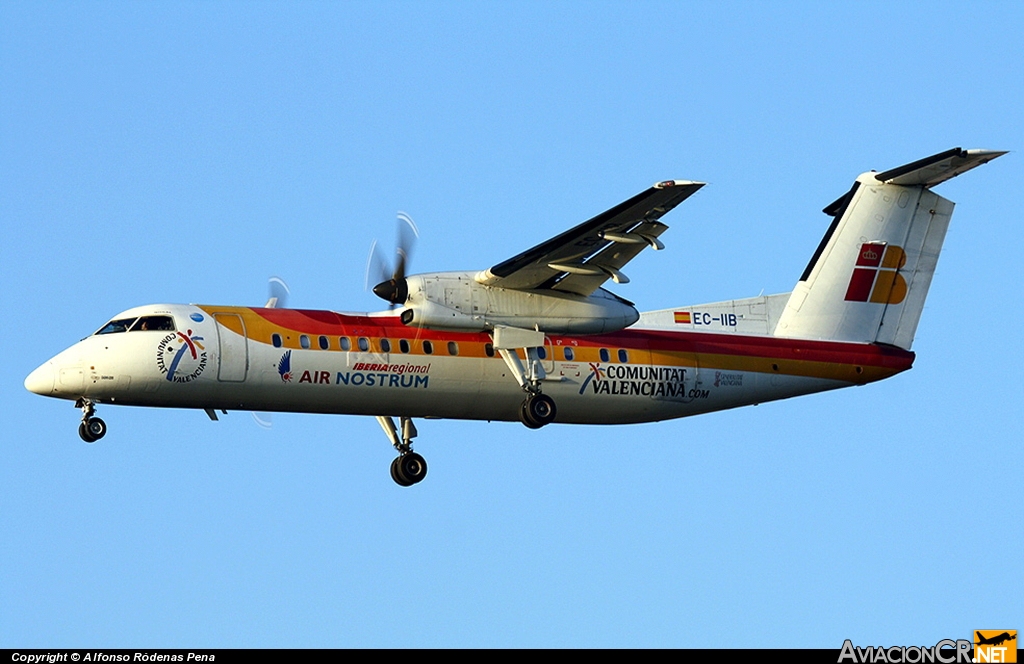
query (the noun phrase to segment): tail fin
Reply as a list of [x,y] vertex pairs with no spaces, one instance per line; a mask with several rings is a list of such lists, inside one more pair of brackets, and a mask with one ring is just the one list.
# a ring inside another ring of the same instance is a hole
[[822,211],[835,218],[795,288],[774,332],[775,336],[883,343],[910,349],[955,204],[933,193],[929,188],[1004,154],[1005,152],[956,148],[882,173],[871,172],[860,175],[849,192]]

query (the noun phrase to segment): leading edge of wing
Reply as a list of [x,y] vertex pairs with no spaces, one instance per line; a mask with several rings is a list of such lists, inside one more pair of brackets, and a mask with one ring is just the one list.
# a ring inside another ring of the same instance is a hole
[[[569,273],[549,266],[553,264],[571,264],[585,268],[587,259],[594,256],[614,242],[603,237],[605,233],[625,234],[643,224],[648,224],[645,234],[655,237],[667,227],[656,222],[665,214],[706,184],[702,182],[678,180],[658,182],[650,188],[589,220],[492,267],[479,277],[479,281],[487,285],[522,290],[553,286],[558,278]],[[650,232],[653,226],[661,226],[654,232]],[[602,283],[610,274],[600,279]],[[590,290],[596,290],[599,283]]]

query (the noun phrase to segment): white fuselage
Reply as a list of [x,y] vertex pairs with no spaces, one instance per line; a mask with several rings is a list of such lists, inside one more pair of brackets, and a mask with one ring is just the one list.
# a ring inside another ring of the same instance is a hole
[[[505,362],[492,350],[488,334],[432,331],[402,325],[395,314],[351,315],[329,312],[181,305],[153,305],[123,312],[122,319],[158,314],[174,318],[174,330],[137,330],[92,335],[47,361],[26,379],[28,390],[49,396],[111,404],[208,409],[334,413],[515,421],[524,395]],[[613,334],[576,337],[546,337],[542,361],[546,375],[541,388],[558,405],[557,423],[633,423],[674,418],[878,380],[911,367],[913,353],[871,345],[684,331],[627,329]]]

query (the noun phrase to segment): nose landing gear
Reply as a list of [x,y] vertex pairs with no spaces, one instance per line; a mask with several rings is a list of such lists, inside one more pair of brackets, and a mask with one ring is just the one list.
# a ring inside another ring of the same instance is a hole
[[401,486],[410,486],[423,480],[427,472],[427,465],[425,459],[420,455],[412,451],[412,439],[418,434],[411,418],[407,417],[400,417],[401,434],[390,416],[377,416],[378,421],[399,454],[391,463],[390,470],[392,479]]
[[391,464],[391,476],[394,481],[401,486],[410,486],[419,482],[426,477],[427,466],[424,458],[417,453],[410,451],[395,458]]
[[93,403],[87,399],[82,398],[76,401],[76,406],[82,410],[82,419],[78,431],[81,438],[87,443],[92,443],[104,437],[107,431],[107,427],[104,421],[98,417],[94,417],[95,407]]

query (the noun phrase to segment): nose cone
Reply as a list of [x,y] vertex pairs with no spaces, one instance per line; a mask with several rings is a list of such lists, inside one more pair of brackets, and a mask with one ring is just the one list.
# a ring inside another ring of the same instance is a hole
[[49,396],[53,391],[55,374],[53,366],[51,362],[47,362],[42,365],[29,374],[24,383],[27,390],[40,395]]

